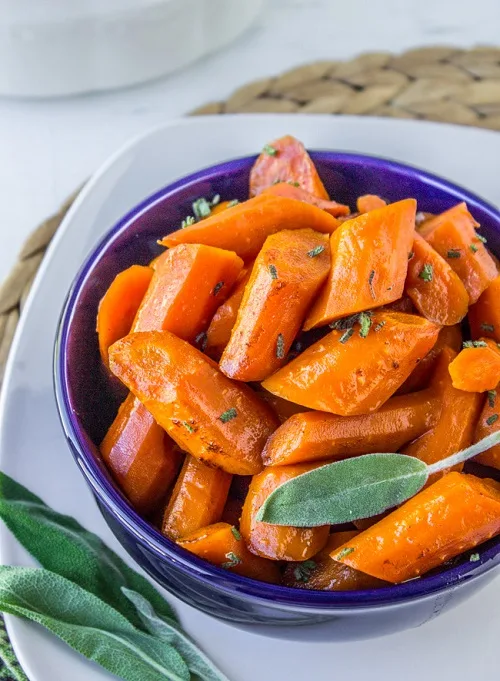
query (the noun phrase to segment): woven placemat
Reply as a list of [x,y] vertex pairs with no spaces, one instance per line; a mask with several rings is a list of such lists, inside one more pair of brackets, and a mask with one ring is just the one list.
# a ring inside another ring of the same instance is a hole
[[[382,52],[363,54],[349,61],[322,61],[298,67],[280,75],[255,81],[237,90],[226,101],[212,102],[192,111],[192,115],[249,113],[310,113],[364,115],[431,120],[500,130],[500,47],[478,47],[466,50],[439,46],[411,50],[399,55]],[[0,288],[0,385],[2,380],[5,364],[18,321],[35,275],[52,238],[78,193],[78,190],[64,204],[57,213],[42,223],[27,239],[10,274]],[[16,666],[0,632],[0,653],[12,668],[12,672],[0,661],[0,679],[18,679]]]

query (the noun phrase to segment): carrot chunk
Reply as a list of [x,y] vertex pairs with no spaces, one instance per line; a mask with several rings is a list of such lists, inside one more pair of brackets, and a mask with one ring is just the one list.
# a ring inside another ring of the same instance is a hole
[[386,206],[387,202],[378,195],[366,194],[358,197],[357,202],[357,211],[360,213],[366,213],[373,210]]
[[[484,406],[477,423],[474,436],[474,442],[477,442],[489,435],[500,430],[500,385],[497,385],[496,389],[488,391]],[[500,444],[492,447],[474,458],[478,463],[498,469],[500,469]]]
[[495,278],[481,295],[475,304],[469,308],[468,317],[472,338],[477,341],[480,337],[493,338],[496,342],[500,342],[500,276]]
[[282,196],[306,202],[316,206],[327,212],[334,217],[346,216],[350,214],[350,210],[349,206],[337,203],[337,201],[325,200],[310,193],[298,186],[285,182],[279,182],[269,187],[262,192],[265,194],[269,194],[277,196]]
[[500,380],[500,351],[497,344],[490,339],[482,339],[473,342],[472,347],[465,347],[453,361],[450,365],[449,370],[455,388],[463,391],[480,392],[495,389]]

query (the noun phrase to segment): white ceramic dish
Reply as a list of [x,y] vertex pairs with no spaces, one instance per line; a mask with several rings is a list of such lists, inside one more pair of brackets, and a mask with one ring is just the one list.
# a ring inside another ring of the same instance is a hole
[[[15,340],[0,405],[0,468],[33,490],[56,509],[72,515],[123,554],[100,515],[90,493],[69,452],[59,424],[52,391],[52,347],[58,318],[67,289],[78,267],[97,239],[136,202],[178,177],[216,162],[257,151],[264,142],[287,132],[296,135],[312,148],[330,148],[382,155],[422,167],[462,184],[499,206],[500,188],[497,177],[500,134],[437,124],[363,118],[287,115],[220,117],[187,120],[162,127],[131,143],[111,159],[93,178],[75,204],[54,241],[40,271]],[[463,605],[418,629],[379,640],[341,644],[288,642],[242,631],[202,614],[168,596],[180,614],[186,628],[233,681],[304,681],[308,679],[327,681],[338,676],[343,681],[358,681],[368,677],[373,681],[421,681],[422,675],[431,681],[451,678],[455,681],[494,678],[498,675],[497,643],[500,632],[500,613],[496,604],[500,594],[499,578]],[[17,653],[31,681],[102,681],[113,678],[76,654],[35,625],[8,616],[8,629]],[[31,564],[30,559],[2,526],[0,533],[0,559],[6,564]]]

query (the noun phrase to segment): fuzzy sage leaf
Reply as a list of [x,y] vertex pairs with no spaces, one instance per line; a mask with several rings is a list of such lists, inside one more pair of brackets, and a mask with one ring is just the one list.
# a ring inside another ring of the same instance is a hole
[[422,489],[430,475],[446,470],[475,456],[500,443],[500,430],[484,438],[472,446],[429,466],[416,458],[400,454],[382,453],[364,455],[328,464],[298,476],[276,488],[268,497],[257,513],[257,520],[276,525],[303,527],[311,527],[330,524],[340,524],[377,515],[409,499]]

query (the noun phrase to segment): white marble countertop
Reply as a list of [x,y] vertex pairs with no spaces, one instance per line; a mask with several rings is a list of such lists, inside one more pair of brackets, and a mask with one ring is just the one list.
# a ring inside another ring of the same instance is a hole
[[175,75],[140,87],[108,94],[72,98],[64,100],[30,101],[0,100],[0,196],[2,208],[2,247],[0,251],[0,280],[7,273],[23,240],[39,221],[49,214],[112,152],[128,138],[165,121],[179,116],[208,101],[226,97],[238,86],[257,78],[278,73],[301,63],[323,59],[348,59],[361,52],[379,50],[396,52],[412,47],[434,44],[449,44],[467,47],[476,44],[499,44],[500,0],[371,0],[268,0],[267,8],[256,25],[228,49],[203,60]]

